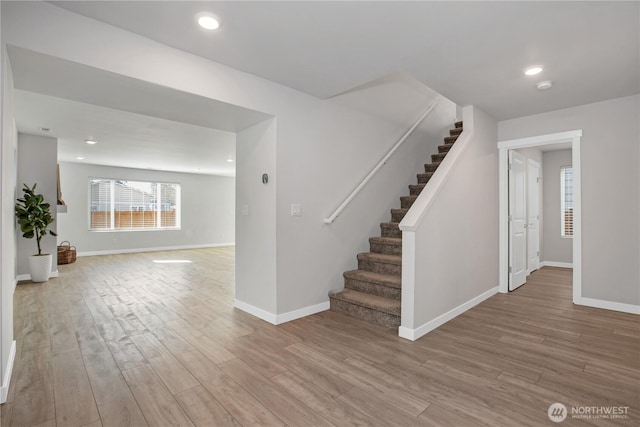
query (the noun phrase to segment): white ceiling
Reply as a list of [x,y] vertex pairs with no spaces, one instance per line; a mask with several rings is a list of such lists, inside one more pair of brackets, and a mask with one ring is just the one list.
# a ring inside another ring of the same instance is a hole
[[[501,120],[640,93],[640,2],[533,2],[315,1],[258,2],[162,1],[54,1],[58,6],[302,91],[324,99],[392,73],[407,73],[460,105],[474,104]],[[233,176],[236,165],[225,160],[235,152],[234,133],[270,117],[269,115],[100,70],[31,51],[8,46],[17,90],[16,109],[18,127],[21,132],[41,134],[40,127],[52,128],[47,135],[59,138],[59,159],[65,161]],[[223,29],[210,33],[196,27],[194,15],[206,9],[222,17]],[[538,77],[525,77],[521,71],[530,64],[543,64],[546,70]],[[552,89],[541,93],[534,88],[536,82],[548,79],[555,83]],[[96,138],[101,142],[92,148],[83,143],[86,138]]]
[[[392,72],[405,71],[460,105],[474,104],[501,120],[640,93],[640,2],[597,2],[509,2],[345,1],[325,2],[296,1],[292,2],[248,1],[219,2],[203,1],[53,1],[56,5],[181,49],[320,97],[326,98]],[[218,32],[208,33],[195,26],[194,14],[204,10],[214,12],[222,18],[223,26]],[[532,64],[543,64],[546,70],[538,77],[524,77],[522,70]],[[535,89],[535,82],[548,79],[554,81],[554,88],[543,93]]]
[[[64,99],[16,89],[15,97],[16,125],[21,132],[54,137],[58,138],[58,161],[63,162],[73,162],[135,168],[141,168],[190,173],[235,176],[235,162],[228,162],[227,158],[235,161],[235,133],[198,126]],[[89,145],[85,143],[86,138],[97,140],[99,144]],[[40,131],[41,127],[51,128],[49,132]]]
[[[136,168],[144,168],[178,172],[235,176],[235,162],[227,162],[228,157],[235,161],[235,133],[271,117],[263,113],[108,72],[13,46],[8,46],[16,90],[16,121],[19,132],[56,137],[59,142],[58,159],[64,161]],[[85,139],[96,139],[100,143],[92,147],[84,143]],[[42,127],[49,128],[49,132],[40,131]],[[77,156],[85,157],[78,161]]]

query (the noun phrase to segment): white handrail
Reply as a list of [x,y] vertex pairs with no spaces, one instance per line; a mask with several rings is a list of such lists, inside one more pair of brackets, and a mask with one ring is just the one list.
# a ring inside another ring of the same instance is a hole
[[420,117],[403,135],[399,140],[362,181],[342,203],[329,218],[324,218],[324,223],[329,224],[333,223],[340,214],[377,172],[389,159],[406,139],[415,129],[431,112],[440,101],[440,97],[430,105]]

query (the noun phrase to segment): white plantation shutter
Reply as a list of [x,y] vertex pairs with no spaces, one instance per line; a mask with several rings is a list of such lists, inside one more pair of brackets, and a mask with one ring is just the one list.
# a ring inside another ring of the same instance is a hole
[[90,179],[90,213],[91,217],[90,230],[129,230],[152,229],[174,229],[180,227],[179,205],[180,185],[176,184],[135,181],[99,179]]
[[573,174],[571,166],[566,166],[561,168],[561,180],[560,178],[561,186],[561,237],[573,237]]

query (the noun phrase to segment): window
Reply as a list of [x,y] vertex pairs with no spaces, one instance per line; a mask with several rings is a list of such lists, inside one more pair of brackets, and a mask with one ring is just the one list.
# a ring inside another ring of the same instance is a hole
[[90,221],[89,230],[94,231],[125,230],[147,230],[180,229],[180,185],[176,184],[108,179],[98,179],[90,178],[89,183],[89,209]]
[[573,175],[571,166],[566,166],[561,168],[561,175],[560,179],[561,187],[560,191],[561,197],[561,237],[573,237]]

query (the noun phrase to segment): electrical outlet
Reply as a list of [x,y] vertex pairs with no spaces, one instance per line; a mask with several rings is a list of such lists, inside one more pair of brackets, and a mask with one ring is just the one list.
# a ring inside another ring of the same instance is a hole
[[300,216],[302,215],[301,210],[301,205],[299,204],[291,204],[291,216]]
[[241,215],[244,216],[248,216],[249,214],[249,205],[247,204],[243,204],[241,207]]

